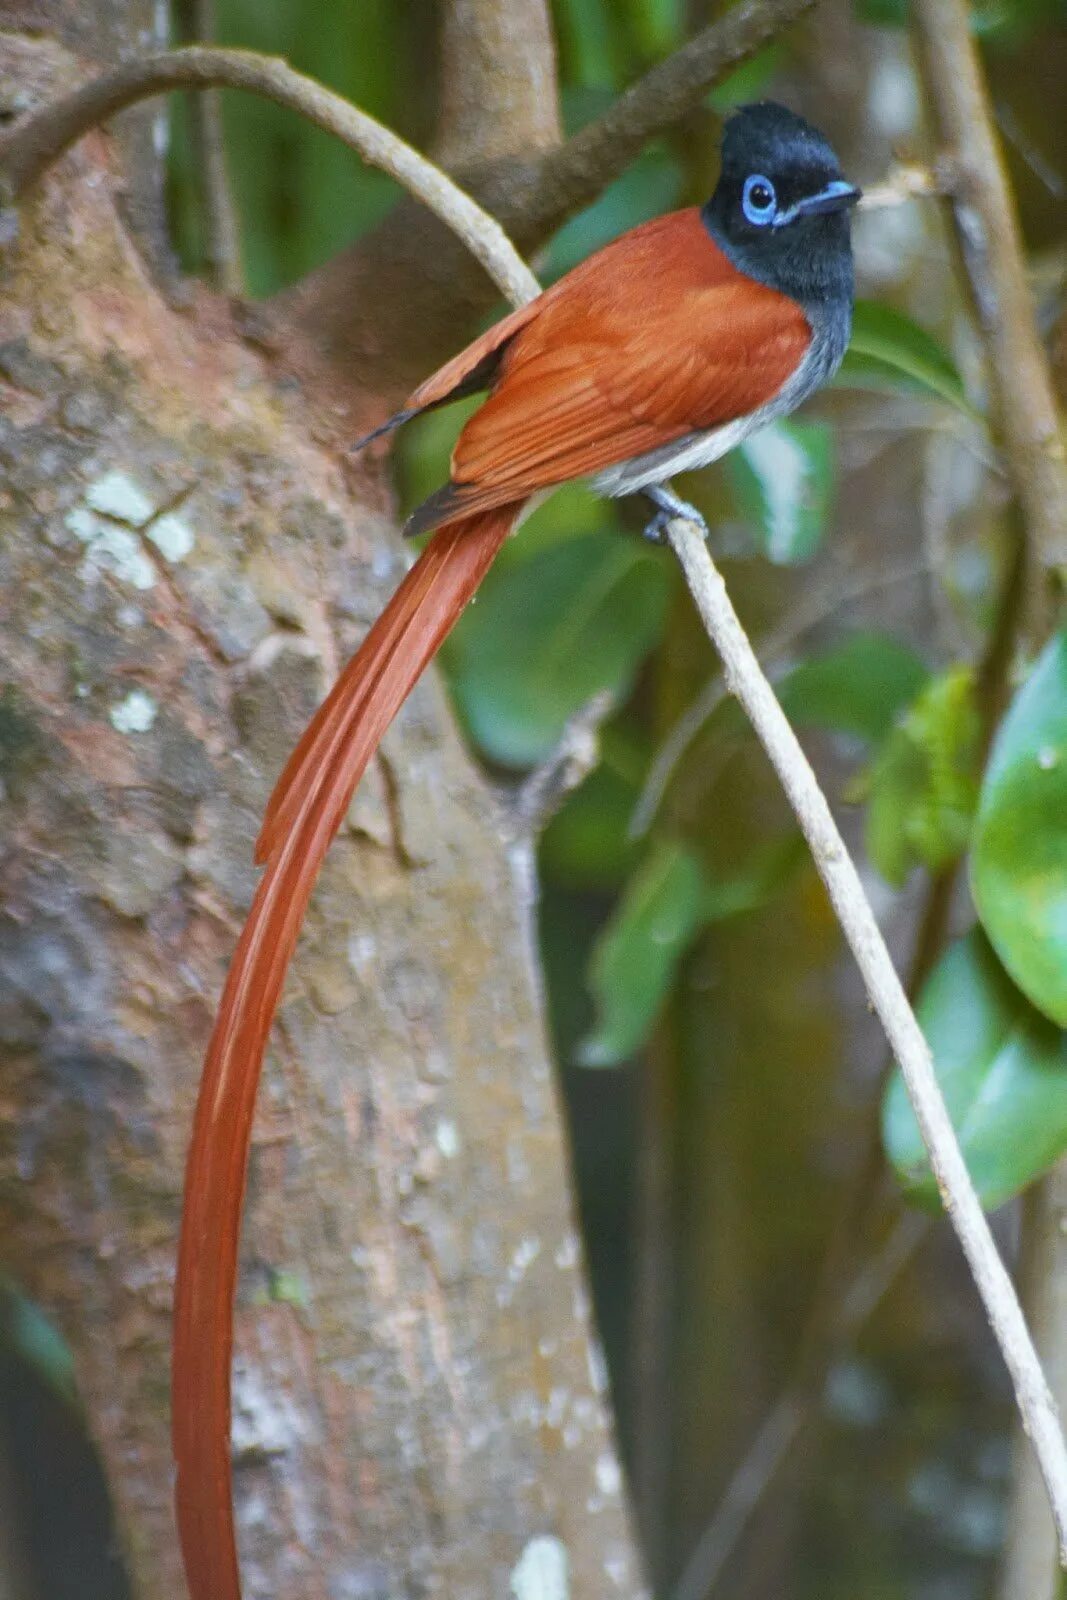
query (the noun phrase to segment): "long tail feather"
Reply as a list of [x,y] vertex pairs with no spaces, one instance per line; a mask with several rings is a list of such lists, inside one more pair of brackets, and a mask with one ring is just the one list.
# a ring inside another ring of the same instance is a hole
[[267,864],[233,959],[204,1065],[189,1155],[176,1287],[172,1387],[172,1440],[177,1467],[176,1508],[191,1600],[241,1600],[230,1491],[230,1377],[233,1305],[241,1215],[253,1111],[263,1054],[290,960],[321,862],[347,810],[354,788],[401,704],[468,603],[513,525],[519,508],[513,505],[448,525],[439,531],[399,588],[314,719],[282,775],[260,840]]

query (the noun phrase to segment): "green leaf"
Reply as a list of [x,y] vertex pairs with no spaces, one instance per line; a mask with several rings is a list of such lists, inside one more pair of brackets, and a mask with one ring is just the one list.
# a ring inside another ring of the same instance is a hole
[[614,1066],[633,1054],[647,1039],[679,964],[702,923],[705,885],[701,864],[679,843],[660,843],[654,849],[631,882],[617,910],[596,944],[590,968],[590,985],[597,1003],[597,1023],[580,1047],[579,1059],[585,1066]]
[[711,881],[698,859],[680,843],[657,843],[631,880],[616,911],[596,943],[590,969],[590,985],[597,1003],[597,1025],[581,1046],[579,1060],[587,1066],[612,1066],[628,1058],[646,1042],[682,959],[701,927],[756,909],[774,896],[808,858],[801,834],[793,833],[757,848],[738,870]]
[[982,784],[971,867],[972,888],[981,921],[1010,975],[1035,1005],[1061,1026],[1067,1026],[1067,632],[1065,628],[1050,641],[1012,704],[999,731]]
[[888,882],[899,887],[915,864],[938,870],[960,856],[968,845],[977,798],[980,721],[975,700],[974,675],[969,667],[957,667],[931,680],[920,693],[901,723],[891,732],[870,771],[866,838],[870,857]]
[[597,693],[607,689],[620,696],[662,629],[671,578],[670,569],[657,552],[618,534],[596,533],[559,543],[493,569],[450,640],[446,660],[455,697],[471,735],[490,759],[512,768],[533,765],[546,757],[558,740],[568,719]]
[[[1067,1147],[1067,1037],[1031,1006],[1008,979],[983,934],[977,930],[948,950],[926,985],[916,1010],[933,1055],[935,1069],[969,1170],[984,1206],[995,1208],[1051,1168]],[[907,1194],[919,1203],[937,1206],[940,1200],[899,1069],[890,1080],[883,1106],[883,1136],[887,1153]]]
[[962,380],[952,360],[932,336],[910,318],[880,303],[860,299],[855,305],[851,343],[835,383],[845,387],[905,389],[922,392],[935,396],[970,416],[975,414],[967,399]]
[[704,923],[712,923],[760,908],[773,898],[809,860],[808,849],[799,831],[794,831],[781,838],[773,839],[752,851],[746,863],[735,872],[707,884],[702,903],[702,919]]
[[890,635],[859,630],[837,646],[800,664],[779,684],[782,705],[795,723],[850,734],[876,745],[886,738],[902,711],[911,703],[928,680],[928,671],[916,653]]
[[727,457],[727,468],[741,514],[758,529],[763,553],[776,564],[797,564],[812,558],[826,530],[832,489],[833,465],[830,431],[824,425],[778,420],[761,429]]
[[79,1406],[73,1355],[65,1340],[40,1307],[30,1299],[6,1272],[0,1272],[0,1346],[5,1346],[31,1367],[65,1405]]
[[908,11],[908,0],[856,0],[856,13],[864,23],[884,26],[901,27],[906,26]]

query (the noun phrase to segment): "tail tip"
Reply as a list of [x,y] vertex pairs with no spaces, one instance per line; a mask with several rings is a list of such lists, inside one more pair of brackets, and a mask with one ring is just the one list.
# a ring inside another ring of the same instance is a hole
[[348,446],[349,453],[356,454],[362,452],[368,445],[398,429],[414,418],[419,415],[419,408],[401,410],[389,418],[383,423],[369,433]]
[[403,532],[405,538],[414,538],[445,523],[456,513],[460,497],[456,485],[450,481],[439,488],[412,512],[405,523]]

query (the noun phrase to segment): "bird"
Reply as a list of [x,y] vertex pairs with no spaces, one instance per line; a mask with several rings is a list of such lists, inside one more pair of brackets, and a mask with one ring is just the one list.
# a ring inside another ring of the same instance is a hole
[[801,116],[771,101],[737,109],[723,127],[720,175],[708,203],[664,215],[635,228],[591,256],[530,303],[506,316],[419,386],[401,409],[358,448],[451,401],[486,391],[488,396],[460,432],[447,481],[411,514],[405,532],[431,538],[311,721],[281,774],[264,816],[255,857],[265,868],[230,967],[204,1064],[188,1159],[175,1300],[172,1389],[177,1516],[192,1600],[240,1600],[230,1483],[230,1358],[238,1241],[255,1091],[272,1021],[314,882],[357,784],[395,714],[476,591],[502,546],[530,509],[561,484],[583,478],[605,497],[644,495],[653,507],[647,535],[660,540],[673,517],[703,520],[672,488],[672,476],[710,464],[771,420],[791,412],[836,372],[849,342],[854,293],[849,212],[860,197],[824,136]]

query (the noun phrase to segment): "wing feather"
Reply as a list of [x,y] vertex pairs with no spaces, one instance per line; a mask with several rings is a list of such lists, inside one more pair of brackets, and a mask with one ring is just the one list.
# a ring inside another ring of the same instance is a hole
[[620,241],[613,260],[604,261],[592,286],[574,275],[517,336],[504,357],[498,386],[463,430],[453,455],[452,480],[464,510],[496,503],[496,496],[522,494],[590,474],[695,433],[713,429],[765,404],[787,381],[807,350],[812,332],[800,308],[789,298],[740,276],[712,242],[695,211],[679,213]]

